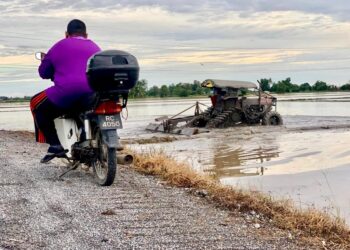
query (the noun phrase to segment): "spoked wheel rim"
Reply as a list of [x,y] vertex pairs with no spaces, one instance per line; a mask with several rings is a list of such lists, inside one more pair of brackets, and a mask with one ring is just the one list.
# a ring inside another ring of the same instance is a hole
[[99,146],[99,156],[95,163],[95,169],[97,177],[102,180],[106,179],[108,172],[108,149],[106,145],[102,144],[100,145]]
[[94,161],[93,166],[95,178],[100,185],[103,186],[109,186],[113,184],[115,178],[117,165],[116,162],[116,149],[114,148],[108,147],[108,145],[107,144],[103,142],[101,132],[98,128],[95,134],[95,136],[98,144],[97,155],[97,159]]
[[94,163],[94,168],[95,174],[99,182],[103,182],[107,179],[108,171],[108,147],[102,141],[100,131],[97,131],[96,134],[96,139],[98,143],[98,157]]

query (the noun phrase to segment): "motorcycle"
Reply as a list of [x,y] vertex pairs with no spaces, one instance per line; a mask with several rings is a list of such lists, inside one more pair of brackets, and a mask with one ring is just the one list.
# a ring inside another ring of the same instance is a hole
[[[136,57],[126,52],[115,50],[109,50],[95,53],[88,61],[86,73],[89,85],[95,91],[95,96],[90,108],[81,112],[72,114],[67,114],[54,120],[58,136],[62,146],[66,151],[66,158],[69,162],[71,168],[60,176],[61,177],[68,172],[77,168],[80,164],[84,164],[93,170],[96,179],[99,185],[104,186],[108,186],[113,184],[117,170],[117,163],[131,164],[132,160],[132,155],[117,155],[117,148],[119,144],[117,130],[122,128],[121,112],[127,105],[129,90],[135,86],[139,75],[139,66]],[[45,54],[38,51],[35,55],[37,59],[41,60]]]

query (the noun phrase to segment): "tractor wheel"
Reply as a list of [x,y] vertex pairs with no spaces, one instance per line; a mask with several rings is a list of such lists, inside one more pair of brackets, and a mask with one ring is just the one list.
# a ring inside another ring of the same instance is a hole
[[272,111],[270,111],[265,114],[262,120],[262,125],[273,125],[271,126],[279,125],[283,125],[283,120],[281,116],[278,112]]

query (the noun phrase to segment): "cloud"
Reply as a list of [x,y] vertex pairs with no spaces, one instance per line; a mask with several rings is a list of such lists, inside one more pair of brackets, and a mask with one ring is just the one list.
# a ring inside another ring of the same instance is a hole
[[[102,0],[79,0],[75,1],[59,0],[1,0],[0,5],[0,22],[2,29],[0,40],[0,60],[3,67],[11,62],[12,68],[19,76],[13,80],[37,78],[36,67],[37,63],[34,59],[34,52],[48,50],[55,42],[63,37],[67,22],[73,18],[79,18],[86,21],[90,37],[105,49],[123,49],[135,54],[140,61],[142,77],[148,78],[151,84],[217,77],[251,80],[259,76],[282,76],[291,72],[289,76],[296,76],[302,81],[311,81],[320,75],[317,71],[304,74],[295,73],[305,69],[320,68],[324,73],[326,68],[338,67],[349,62],[346,56],[350,51],[348,40],[350,33],[350,24],[347,16],[350,6],[347,2],[339,0],[331,1],[292,1],[262,0],[258,1],[248,0],[215,0],[171,1],[149,0],[128,1]],[[328,78],[338,79],[339,83],[346,81],[346,73],[330,72]],[[0,78],[4,81],[10,77],[4,70],[0,70]],[[30,70],[27,65],[32,65]]]
[[175,53],[164,55],[160,57],[152,58],[141,61],[143,65],[150,65],[150,66],[167,64],[170,62],[173,64],[203,64],[238,65],[253,65],[273,63],[282,62],[287,58],[303,54],[300,50],[292,51],[264,50],[241,50],[231,51],[227,50],[217,51],[189,52],[185,52]]
[[3,65],[17,65],[15,64],[29,65],[38,64],[35,60],[34,55],[12,55],[10,56],[3,56],[1,57],[0,66]]
[[90,10],[98,12],[102,10],[108,11],[129,8],[132,10],[142,7],[154,8],[158,7],[171,12],[185,13],[204,12],[209,12],[236,11],[246,13],[284,11],[295,11],[307,13],[321,14],[330,15],[340,20],[349,20],[349,16],[350,6],[347,0],[335,0],[331,1],[327,0],[310,1],[300,0],[289,1],[271,0],[194,0],[190,1],[186,0],[178,0],[174,1],[166,0],[121,0],[117,1],[113,0],[77,0],[75,1],[61,0],[50,1],[46,0],[29,1],[25,0],[3,0],[0,4],[3,13],[22,13],[26,11],[34,13],[43,13],[47,11],[68,9],[76,11],[83,11]]

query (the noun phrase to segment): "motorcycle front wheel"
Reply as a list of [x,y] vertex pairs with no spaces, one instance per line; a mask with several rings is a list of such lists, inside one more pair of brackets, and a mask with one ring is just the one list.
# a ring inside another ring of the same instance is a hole
[[96,132],[96,137],[95,137],[98,144],[98,150],[97,155],[98,155],[96,160],[93,164],[93,168],[95,176],[95,178],[99,184],[99,185],[104,186],[109,186],[113,184],[116,174],[117,165],[116,156],[116,148],[110,148],[103,142],[101,132],[99,129]]

